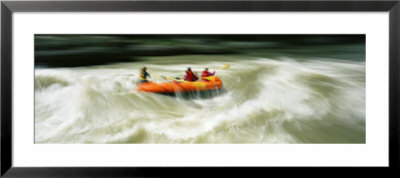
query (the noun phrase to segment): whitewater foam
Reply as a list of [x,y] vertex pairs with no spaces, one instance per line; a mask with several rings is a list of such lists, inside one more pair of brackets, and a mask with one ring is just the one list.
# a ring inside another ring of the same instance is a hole
[[[234,60],[230,62],[231,68],[227,70],[215,69],[218,75],[223,81],[225,91],[206,98],[199,97],[185,98],[178,95],[174,97],[150,93],[135,92],[139,68],[146,65],[154,82],[166,82],[156,75],[173,76],[183,76],[183,72],[188,66],[185,62],[165,64],[147,62],[125,63],[93,67],[41,69],[35,69],[35,143],[42,143],[320,143],[345,142],[354,143],[365,142],[365,62],[355,62],[332,59],[310,59],[306,60],[289,58],[273,59],[264,58],[253,60]],[[189,66],[197,72],[208,66],[222,66],[227,62],[215,60],[211,63],[205,60]]]

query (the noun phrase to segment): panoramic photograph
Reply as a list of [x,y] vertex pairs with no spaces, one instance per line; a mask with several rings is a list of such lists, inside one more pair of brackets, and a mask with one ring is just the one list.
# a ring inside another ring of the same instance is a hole
[[365,97],[365,35],[349,34],[298,35],[292,34],[271,35],[267,34],[157,34],[151,35],[145,34],[35,34],[34,39],[35,74],[34,79],[34,138],[36,144],[366,144]]

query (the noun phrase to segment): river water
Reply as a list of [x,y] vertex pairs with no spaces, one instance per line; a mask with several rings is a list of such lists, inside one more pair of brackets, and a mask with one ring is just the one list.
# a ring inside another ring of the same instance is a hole
[[[365,60],[350,60],[339,58],[289,56],[260,57],[241,55],[181,55],[164,57],[147,57],[141,61],[79,67],[64,67],[54,68],[36,67],[35,72],[35,143],[365,143]],[[212,93],[210,98],[195,94],[191,97],[171,96],[136,91],[139,71],[142,66],[146,66],[153,82],[167,82],[160,76],[182,77],[186,68],[190,67],[199,74],[206,66],[223,80],[223,91]],[[219,69],[226,64],[231,64],[229,69]]]

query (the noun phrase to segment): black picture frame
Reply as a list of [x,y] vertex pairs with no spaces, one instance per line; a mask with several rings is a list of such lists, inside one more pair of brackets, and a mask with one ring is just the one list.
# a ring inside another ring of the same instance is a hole
[[[181,175],[185,176],[200,175],[209,176],[213,170],[213,175],[220,173],[237,175],[239,172],[245,175],[254,174],[265,173],[265,169],[277,173],[290,173],[285,169],[293,169],[300,173],[307,173],[314,171],[307,167],[293,167],[289,168],[273,167],[244,168],[240,167],[203,167],[199,168],[189,167],[184,168],[170,167],[100,167],[73,167],[53,168],[13,167],[12,162],[12,58],[12,24],[13,12],[116,12],[139,11],[182,12],[188,11],[215,12],[219,11],[230,12],[262,12],[266,11],[279,12],[389,12],[389,113],[389,167],[361,167],[341,168],[351,171],[369,172],[373,170],[396,173],[399,166],[399,110],[400,92],[399,88],[400,54],[399,46],[400,40],[400,5],[399,0],[394,1],[1,1],[1,8],[1,131],[1,176],[8,177],[117,177]],[[341,173],[325,167],[316,168],[328,171],[330,175],[341,175]]]

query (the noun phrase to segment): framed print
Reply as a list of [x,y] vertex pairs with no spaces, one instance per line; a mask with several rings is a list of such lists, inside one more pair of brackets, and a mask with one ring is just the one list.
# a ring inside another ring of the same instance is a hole
[[399,1],[393,1],[4,1],[1,5],[1,172],[6,177],[54,176],[95,177],[161,176],[194,173],[208,176],[210,170],[219,173],[244,173],[250,169],[255,174],[267,171],[282,172],[282,168],[308,172],[312,168],[328,170],[342,168],[352,171],[392,171],[398,168],[398,109],[399,27]]

